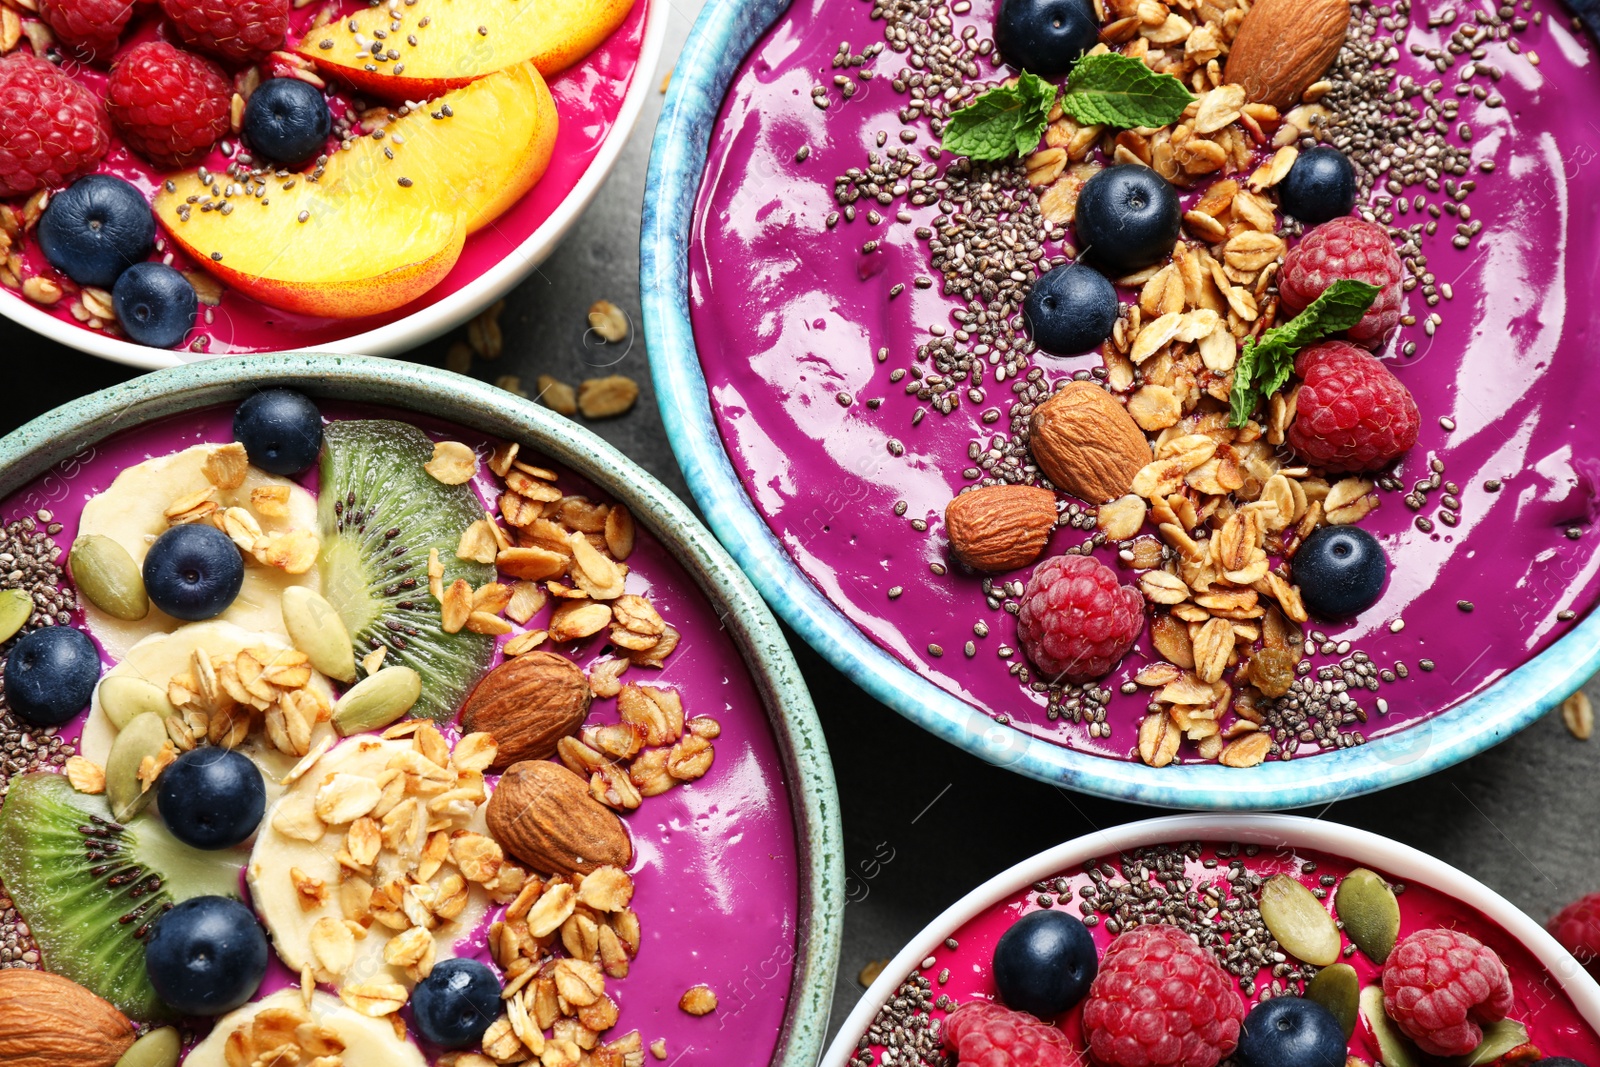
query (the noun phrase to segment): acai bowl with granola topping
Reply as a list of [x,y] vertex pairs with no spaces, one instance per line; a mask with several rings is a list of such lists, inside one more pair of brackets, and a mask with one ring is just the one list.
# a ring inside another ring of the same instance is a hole
[[291,1060],[331,1067],[385,1064],[641,1064],[673,1058],[814,1063],[824,1028],[837,933],[832,865],[839,832],[824,747],[781,640],[716,545],[636,467],[535,409],[437,371],[395,379],[386,361],[299,355],[255,360],[248,387],[216,362],[152,376],[47,415],[6,439],[5,548],[18,567],[5,578],[4,773],[0,780],[1,1053],[22,1063],[243,1065]]
[[1310,803],[1415,777],[1480,751],[1547,710],[1596,668],[1600,637],[1589,611],[1600,588],[1592,537],[1600,447],[1573,391],[1589,380],[1587,288],[1596,260],[1591,129],[1568,119],[1598,93],[1591,38],[1560,5],[1188,3],[812,2],[706,14],[658,140],[645,241],[646,323],[670,435],[711,522],[781,613],[877,697],[947,739],[1023,773],[1109,795],[1174,806],[1273,807]]

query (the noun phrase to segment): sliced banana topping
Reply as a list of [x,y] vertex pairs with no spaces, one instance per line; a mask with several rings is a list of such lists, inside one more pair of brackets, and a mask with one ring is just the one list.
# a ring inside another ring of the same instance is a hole
[[278,1063],[319,1064],[323,1067],[426,1067],[426,1061],[415,1045],[398,1037],[389,1020],[366,1017],[328,994],[318,992],[311,997],[309,1007],[298,990],[287,990],[267,997],[223,1017],[205,1040],[199,1043],[184,1061],[186,1067],[230,1067],[238,1063]]

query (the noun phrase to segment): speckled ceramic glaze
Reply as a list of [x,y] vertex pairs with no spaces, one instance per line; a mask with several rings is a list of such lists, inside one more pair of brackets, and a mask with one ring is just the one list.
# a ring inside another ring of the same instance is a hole
[[564,465],[622,503],[679,562],[720,617],[763,700],[783,766],[798,845],[799,893],[793,978],[771,1067],[812,1067],[823,1047],[841,938],[844,897],[843,849],[837,795],[826,743],[803,680],[776,621],[734,563],[686,507],[642,469],[588,431],[547,410],[488,385],[442,371],[376,358],[290,353],[212,361],[150,374],[55,409],[0,439],[0,498],[11,494],[89,446],[127,428],[212,405],[232,403],[261,388],[275,385],[301,390],[313,397],[414,411],[489,435],[512,439]]
[[[878,699],[937,735],[991,762],[1033,777],[1087,792],[1159,806],[1222,809],[1283,808],[1323,803],[1420,777],[1470,757],[1532,723],[1600,668],[1600,616],[1592,615],[1536,657],[1454,707],[1362,745],[1240,771],[1213,764],[1182,764],[1158,769],[1052,744],[1006,726],[909,668],[838,610],[790,556],[750,500],[718,427],[691,325],[689,263],[693,216],[718,111],[746,54],[789,6],[784,0],[712,0],[697,23],[674,76],[654,147],[645,203],[642,267],[645,321],[657,391],[669,435],[688,482],[715,531],[781,616],[828,659]],[[1591,2],[1581,13],[1593,24]]]

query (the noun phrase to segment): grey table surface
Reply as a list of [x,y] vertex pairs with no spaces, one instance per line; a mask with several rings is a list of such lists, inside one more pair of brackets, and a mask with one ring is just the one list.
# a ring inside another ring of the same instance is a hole
[[[863,993],[857,977],[867,963],[891,956],[949,904],[982,881],[1043,849],[1095,829],[1161,814],[1153,809],[1083,796],[997,770],[917,729],[873,701],[796,638],[794,646],[827,732],[841,796],[852,899],[846,908],[844,950],[834,998],[835,1029]],[[1359,826],[1407,842],[1479,878],[1542,922],[1576,895],[1600,889],[1600,741],[1577,742],[1554,714],[1520,735],[1451,770],[1380,794],[1344,800],[1303,814]],[[554,255],[511,295],[503,319],[506,352],[496,361],[477,360],[469,373],[489,381],[511,373],[529,384],[543,372],[572,383],[607,372],[633,376],[643,388],[638,405],[626,416],[589,425],[682,496],[688,492],[667,441],[650,384],[646,344],[636,332],[624,351],[585,342],[587,308],[597,299],[609,299],[639,321],[638,236],[650,141],[663,98],[653,92],[640,124],[590,210]],[[135,372],[44,341],[6,320],[0,320],[0,356],[12,379],[0,411],[2,432],[77,396],[128,379]],[[671,0],[667,49],[657,84],[674,61],[704,0]],[[407,358],[440,367],[459,332],[414,350]],[[1600,701],[1600,685],[1588,689]]]

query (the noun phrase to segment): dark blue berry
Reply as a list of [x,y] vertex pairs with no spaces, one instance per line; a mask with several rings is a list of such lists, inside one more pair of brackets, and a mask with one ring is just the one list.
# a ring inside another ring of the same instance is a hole
[[1357,197],[1357,184],[1355,172],[1348,158],[1336,148],[1324,145],[1302,151],[1277,189],[1281,207],[1287,214],[1308,225],[1316,225],[1350,213]]
[[1180,204],[1174,188],[1152,169],[1135,164],[1118,164],[1097,173],[1083,185],[1076,207],[1075,224],[1079,245],[1089,260],[1118,274],[1139,270],[1163,260],[1174,248],[1180,229]]
[[251,910],[237,900],[215,896],[202,896],[183,901],[159,918],[145,943],[146,974],[160,999],[180,1014],[207,1017],[223,1014],[248,1002],[258,990],[268,966],[269,949],[267,936]]
[[1077,354],[1096,348],[1111,335],[1118,313],[1119,304],[1114,285],[1100,273],[1082,264],[1067,264],[1051,270],[1035,283],[1024,303],[1024,316],[1033,341],[1044,351],[1059,355]]
[[996,19],[995,39],[1003,59],[1009,64],[1049,80],[1066,74],[1081,55],[1098,43],[1098,24],[1092,4],[1087,0],[1003,0]]
[[180,344],[194,325],[198,309],[198,300],[192,284],[174,268],[158,262],[142,262],[129,267],[117,280],[112,294],[119,323],[132,340],[154,348],[172,348]]
[[172,617],[188,621],[197,621],[215,617],[231,604],[241,588],[245,566],[238,548],[228,536],[215,527],[203,524],[186,524],[174,527],[161,534],[150,548],[141,570],[149,600]]
[[1301,545],[1292,559],[1292,582],[1299,588],[1306,610],[1324,619],[1342,619],[1357,615],[1377,601],[1387,574],[1388,562],[1382,546],[1374,536],[1361,528],[1352,526],[1324,526],[1314,531]]
[[49,263],[80,285],[111,289],[121,274],[132,265],[147,258],[153,250],[156,233],[154,218],[147,200],[133,185],[119,178],[98,174],[84,177],[50,199],[37,227],[40,247]]
[[1248,1014],[1243,1024],[1237,1051],[1238,1057],[1246,1067],[1344,1067],[1348,1050],[1343,1028],[1328,1009],[1313,1001],[1293,996],[1282,996],[1256,1005]]
[[263,776],[253,761],[240,752],[208,745],[182,754],[159,775],[157,801],[160,814],[174,837],[193,848],[211,850],[230,848],[247,840],[256,830],[264,814],[266,796]]
[[1587,1067],[1583,1063],[1574,1059],[1566,1057],[1545,1057],[1535,1061],[1541,1067]]
[[1093,938],[1082,922],[1065,911],[1043,910],[1031,913],[1012,925],[1001,937],[994,952],[992,975],[1005,1006],[1049,1020],[1082,1000],[1098,971],[1098,956]]
[[17,641],[6,659],[4,673],[4,694],[13,711],[28,724],[38,727],[52,727],[66,723],[88,706],[99,677],[101,665],[99,654],[92,641],[82,631],[66,626],[52,626],[33,631]]
[[293,78],[274,78],[263,83],[251,95],[245,109],[242,128],[245,137],[256,153],[283,167],[298,167],[308,162],[324,150],[331,131],[332,119],[326,99],[320,91],[306,82]]
[[320,411],[310,399],[295,391],[279,388],[256,393],[241,403],[236,412],[233,429],[235,439],[245,446],[250,463],[270,473],[286,476],[298,475],[311,467],[317,460],[322,444],[323,425]]
[[477,1048],[490,1024],[499,1016],[501,1004],[501,986],[493,971],[476,960],[457,957],[437,963],[428,977],[416,986],[411,999],[412,1017],[418,1031],[427,1041],[446,1049]]

